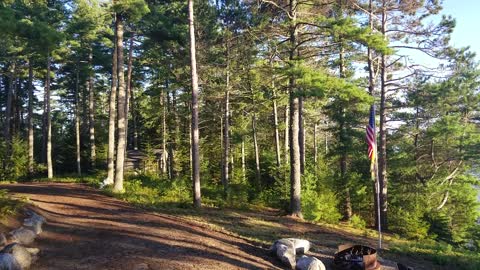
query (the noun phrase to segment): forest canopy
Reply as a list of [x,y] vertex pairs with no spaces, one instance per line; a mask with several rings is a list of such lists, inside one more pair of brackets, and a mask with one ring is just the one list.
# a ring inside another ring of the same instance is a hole
[[[0,180],[21,181],[67,174],[96,176],[118,193],[136,189],[145,178],[159,199],[168,197],[187,204],[239,207],[249,204],[279,208],[296,217],[325,223],[353,222],[358,226],[376,226],[378,206],[382,228],[414,240],[428,238],[479,249],[478,163],[480,150],[480,71],[474,53],[467,48],[455,48],[449,43],[456,19],[441,15],[441,1],[406,0],[310,0],[210,1],[96,0],[0,1],[0,126],[2,130],[0,148]],[[366,132],[371,108],[375,108],[376,141],[374,167],[367,151]],[[379,182],[379,197],[375,196],[375,181]]]

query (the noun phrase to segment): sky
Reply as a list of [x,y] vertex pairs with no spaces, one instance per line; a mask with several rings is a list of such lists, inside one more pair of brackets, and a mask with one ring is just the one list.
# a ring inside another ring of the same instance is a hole
[[480,0],[444,0],[442,14],[451,15],[456,19],[456,26],[451,39],[452,44],[456,47],[461,47],[470,46],[472,51],[476,52],[478,62],[480,59]]

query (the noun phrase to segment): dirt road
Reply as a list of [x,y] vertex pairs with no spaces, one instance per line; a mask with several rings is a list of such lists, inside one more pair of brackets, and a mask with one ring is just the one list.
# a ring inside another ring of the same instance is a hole
[[40,260],[31,269],[46,270],[83,269],[87,270],[104,269],[126,270],[169,269],[281,269],[275,261],[267,254],[266,250],[243,239],[210,230],[199,225],[173,216],[148,212],[134,208],[119,200],[108,197],[85,185],[52,183],[2,185],[0,188],[5,188],[19,196],[27,197],[35,206],[37,211],[48,219],[43,231],[33,245],[41,249]]

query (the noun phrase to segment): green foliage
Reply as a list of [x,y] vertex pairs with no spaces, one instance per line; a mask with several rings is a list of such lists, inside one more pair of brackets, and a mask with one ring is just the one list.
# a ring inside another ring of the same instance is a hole
[[[0,170],[0,179],[4,180],[15,181],[25,177],[28,175],[28,148],[27,143],[18,137],[14,137],[10,146],[11,147],[7,147],[7,142],[2,141],[0,145],[0,164],[3,164],[5,170]],[[11,152],[7,155],[8,148]]]
[[393,208],[390,213],[395,213],[390,216],[390,229],[395,232],[397,232],[406,237],[410,239],[422,239],[427,238],[430,225],[429,223],[423,220],[424,214],[423,209],[418,208],[414,209]]
[[421,240],[423,241],[407,242],[401,242],[390,245],[390,248],[392,252],[410,255],[412,257],[431,261],[438,265],[442,265],[447,269],[470,270],[475,270],[480,268],[480,256],[478,252],[474,252],[460,248],[454,248],[452,245],[431,240]]
[[9,216],[16,214],[18,210],[22,208],[24,204],[20,201],[18,200],[12,199],[8,193],[8,191],[4,189],[0,189],[0,219],[3,219]]
[[150,11],[147,5],[144,0],[118,0],[120,1],[115,1],[115,3],[113,7],[113,11],[120,14],[123,17],[132,22],[135,22],[139,20],[146,14]]
[[305,219],[325,223],[337,223],[342,216],[339,212],[338,208],[339,202],[337,195],[326,185],[320,182],[318,177],[312,174],[306,174],[303,181],[302,198],[302,207]]
[[366,221],[362,219],[359,215],[356,215],[354,214],[349,221],[349,225],[353,227],[353,228],[360,229],[365,229],[367,224],[366,225]]
[[113,195],[133,204],[146,208],[153,208],[151,209],[167,207],[172,204],[183,207],[191,201],[190,188],[185,181],[180,179],[173,181],[171,181],[150,175],[129,175],[124,184],[125,192],[120,194],[113,194]]

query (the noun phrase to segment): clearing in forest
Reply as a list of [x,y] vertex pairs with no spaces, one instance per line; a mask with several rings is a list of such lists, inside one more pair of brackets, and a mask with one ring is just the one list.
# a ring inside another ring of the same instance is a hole
[[[96,190],[85,185],[65,183],[36,183],[32,184],[13,184],[0,186],[9,190],[17,196],[26,197],[33,203],[35,210],[47,218],[47,223],[44,227],[44,231],[33,245],[41,249],[41,256],[33,268],[38,270],[83,269],[139,270],[154,269],[277,269],[283,268],[268,252],[268,240],[283,236],[304,237],[312,241],[316,248],[313,254],[329,265],[337,244],[347,242],[354,242],[375,245],[375,240],[356,236],[343,232],[339,232],[313,224],[301,222],[280,216],[275,212],[266,212],[258,213],[211,209],[203,210],[197,217],[205,216],[205,221],[215,214],[218,218],[216,224],[210,224],[175,215],[149,212],[133,207],[122,201],[107,196]],[[416,262],[417,269],[435,269],[428,263],[421,265]],[[248,234],[258,236],[259,240],[249,240]]]

